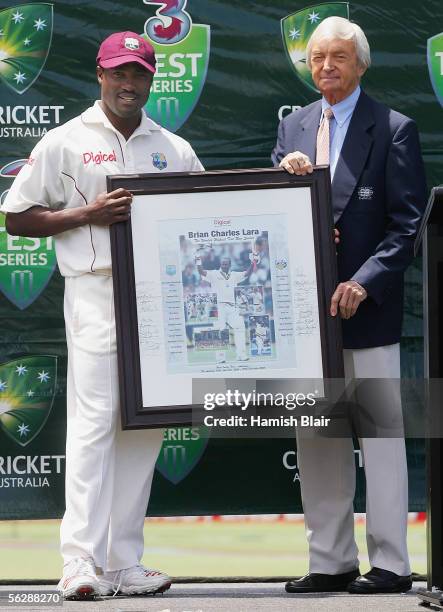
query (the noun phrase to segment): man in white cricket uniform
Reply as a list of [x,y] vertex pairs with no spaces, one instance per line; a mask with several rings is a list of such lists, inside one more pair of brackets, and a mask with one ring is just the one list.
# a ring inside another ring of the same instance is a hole
[[260,355],[264,353],[265,346],[265,342],[267,337],[267,327],[259,322],[261,321],[257,321],[255,329],[255,337],[257,348],[257,354]]
[[262,308],[263,303],[262,296],[262,295],[259,288],[255,288],[252,295],[253,311],[255,314],[259,314]]
[[249,303],[247,295],[246,295],[244,290],[240,290],[237,296],[236,303],[237,308],[239,312],[246,315],[249,309]]
[[144,39],[131,31],[110,35],[101,45],[97,59],[97,76],[101,89],[101,99],[76,118],[47,133],[31,153],[28,163],[17,177],[1,210],[6,214],[6,227],[9,234],[27,236],[55,236],[56,252],[60,272],[65,278],[65,316],[68,351],[66,478],[66,509],[61,530],[61,549],[64,560],[64,571],[58,587],[67,598],[88,598],[118,590],[126,594],[162,592],[171,586],[167,574],[145,568],[140,563],[144,551],[143,532],[144,518],[156,461],[162,442],[163,430],[122,431],[119,422],[119,399],[109,225],[129,219],[132,194],[122,188],[106,194],[106,175],[145,172],[198,171],[204,170],[190,145],[186,141],[162,128],[147,117],[143,109],[148,98],[155,68],[154,50]]
[[221,331],[228,325],[233,329],[237,360],[244,361],[248,359],[246,351],[245,325],[244,320],[237,310],[235,302],[235,287],[241,282],[250,276],[258,259],[258,255],[250,253],[251,264],[246,271],[241,272],[231,271],[231,260],[228,256],[222,258],[219,270],[203,270],[201,257],[197,256],[196,261],[197,268],[201,276],[211,283],[212,288],[216,291],[217,295],[218,315],[218,327]]

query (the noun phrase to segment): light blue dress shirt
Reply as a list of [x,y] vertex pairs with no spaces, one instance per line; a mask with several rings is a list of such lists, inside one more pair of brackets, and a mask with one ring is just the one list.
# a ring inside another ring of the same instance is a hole
[[347,132],[351,118],[361,92],[360,86],[356,86],[358,87],[346,98],[340,102],[332,106],[327,102],[325,98],[322,98],[322,113],[320,121],[323,119],[323,113],[326,108],[330,108],[335,116],[330,122],[330,164],[331,182],[334,176],[336,167]]

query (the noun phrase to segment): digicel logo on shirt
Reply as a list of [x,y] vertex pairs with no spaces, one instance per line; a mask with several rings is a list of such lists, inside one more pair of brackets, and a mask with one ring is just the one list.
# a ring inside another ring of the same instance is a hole
[[98,153],[90,152],[83,152],[83,162],[85,166],[92,162],[93,164],[98,165],[104,162],[111,161],[117,161],[116,156],[115,149],[110,153],[104,153],[100,150]]

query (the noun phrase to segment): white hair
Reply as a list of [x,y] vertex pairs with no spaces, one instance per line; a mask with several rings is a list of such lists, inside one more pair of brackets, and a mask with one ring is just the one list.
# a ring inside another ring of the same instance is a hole
[[361,66],[366,69],[370,67],[371,61],[369,44],[363,30],[356,24],[351,22],[347,19],[336,16],[332,16],[323,20],[314,31],[309,40],[306,49],[306,59],[308,68],[311,70],[311,52],[313,44],[317,41],[322,40],[340,39],[345,40],[351,40],[354,42],[358,59]]

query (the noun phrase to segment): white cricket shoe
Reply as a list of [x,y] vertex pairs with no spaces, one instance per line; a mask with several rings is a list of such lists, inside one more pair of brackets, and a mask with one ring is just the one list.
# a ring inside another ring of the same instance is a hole
[[149,594],[153,594],[162,593],[171,587],[171,578],[166,574],[154,569],[146,568],[140,563],[129,568],[111,572],[106,572],[99,577],[100,591],[101,596],[115,595],[121,593],[126,595]]
[[84,558],[80,557],[76,557],[65,565],[63,571],[63,575],[57,586],[57,590],[63,595],[64,599],[93,599],[100,594],[99,582],[96,575],[95,566],[91,557]]

